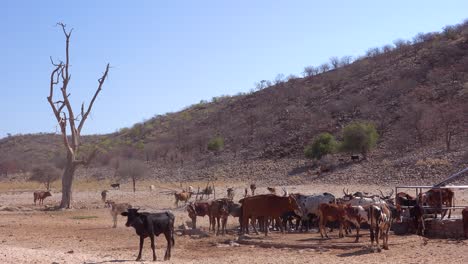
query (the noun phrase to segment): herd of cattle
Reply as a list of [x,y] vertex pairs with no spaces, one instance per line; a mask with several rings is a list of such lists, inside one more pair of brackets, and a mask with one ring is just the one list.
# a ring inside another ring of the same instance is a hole
[[[306,195],[299,193],[288,193],[283,187],[283,194],[278,196],[276,188],[268,187],[269,194],[254,194],[257,188],[255,184],[250,184],[250,194],[245,187],[244,197],[238,203],[234,202],[234,188],[228,188],[226,198],[210,200],[197,200],[190,202],[193,193],[193,188],[174,193],[176,207],[179,201],[184,201],[194,229],[197,229],[197,217],[209,216],[209,229],[217,235],[226,233],[226,224],[229,216],[239,218],[240,234],[249,234],[249,225],[257,235],[259,229],[267,235],[270,229],[282,231],[308,231],[311,226],[316,224],[322,238],[328,238],[327,225],[330,221],[334,223],[331,227],[339,226],[339,237],[343,237],[343,232],[350,233],[353,225],[357,231],[355,241],[359,242],[359,233],[362,225],[368,225],[370,232],[371,248],[380,252],[379,237],[382,241],[382,249],[388,249],[388,234],[392,223],[401,221],[403,216],[411,218],[418,234],[424,234],[424,214],[440,214],[442,219],[449,210],[448,218],[452,217],[449,207],[454,205],[454,192],[448,188],[432,189],[415,197],[403,192],[397,193],[393,198],[393,190],[386,196],[379,189],[380,195],[362,192],[350,193],[343,188],[343,196],[339,197],[327,192],[316,194]],[[107,199],[107,190],[101,192],[101,199],[110,210],[113,220],[113,228],[117,226],[117,218],[119,214],[127,217],[126,227],[135,227],[136,232],[140,237],[140,246],[137,260],[140,260],[144,239],[149,236],[153,253],[153,260],[156,260],[154,237],[164,233],[167,243],[167,247],[164,260],[170,259],[172,246],[174,246],[174,215],[170,212],[154,213],[138,212],[139,208],[134,208],[128,203],[116,203]],[[38,199],[41,205],[46,197],[51,196],[51,192],[34,192],[34,205]],[[463,215],[467,214],[468,220],[468,210],[464,209]],[[150,191],[155,190],[152,184]],[[116,189],[121,186],[111,186]],[[468,229],[468,223],[464,223]]]

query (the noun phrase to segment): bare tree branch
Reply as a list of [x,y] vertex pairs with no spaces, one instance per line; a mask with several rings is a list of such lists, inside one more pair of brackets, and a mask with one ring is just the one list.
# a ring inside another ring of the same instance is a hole
[[93,160],[97,153],[98,149],[96,147],[90,154],[86,159],[76,160],[74,162],[75,165],[82,165],[87,166]]
[[[88,116],[97,97],[102,88],[102,86],[104,83],[107,77],[110,66],[109,63],[108,63],[105,71],[101,78],[98,80],[99,84],[97,89],[88,107],[88,108],[82,117],[82,118],[78,127],[78,133],[81,133],[81,130]],[[83,112],[83,105],[82,107],[82,114]]]

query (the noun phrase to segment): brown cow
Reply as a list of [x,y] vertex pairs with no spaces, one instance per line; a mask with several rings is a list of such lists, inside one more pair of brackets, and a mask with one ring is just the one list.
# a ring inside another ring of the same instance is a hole
[[[437,213],[441,213],[441,219],[443,219],[447,213],[447,209],[441,209],[443,206],[450,207],[454,205],[454,193],[451,189],[442,189],[431,189],[428,191],[419,195],[419,200],[422,206],[428,206],[436,208],[434,211],[435,213],[435,218],[437,218]],[[448,218],[452,217],[451,216],[451,209],[449,209],[449,213]]]
[[51,191],[35,191],[34,194],[34,205],[36,205],[36,201],[39,200],[39,205],[43,204],[44,199],[53,195],[49,192]]
[[[271,194],[265,194],[244,198],[239,201],[242,205],[242,218],[241,233],[248,232],[248,221],[250,218],[255,232],[258,234],[258,232],[254,224],[257,218],[262,218],[267,219],[271,218],[277,221],[277,223],[281,223],[281,217],[285,212],[292,211],[301,214],[300,210],[294,197],[293,196],[283,197]],[[265,228],[265,235],[268,235],[268,228]],[[281,231],[284,232],[284,231],[281,225],[280,226]]]
[[233,202],[228,199],[224,198],[225,199],[220,199],[212,201],[211,202],[209,208],[209,213],[210,221],[211,225],[210,228],[214,233],[215,229],[217,223],[217,226],[216,235],[219,235],[220,231],[220,219],[221,221],[222,227],[221,225],[222,235],[225,235],[227,219],[229,214],[229,204]]
[[398,193],[397,194],[395,198],[396,204],[396,205],[405,206],[414,206],[418,203],[417,202],[416,198],[404,192],[400,192]]
[[346,213],[342,204],[333,204],[323,203],[319,205],[318,216],[319,214],[319,230],[322,238],[324,238],[324,234],[325,232],[325,237],[329,238],[326,231],[326,227],[327,221],[338,221],[339,223],[339,237],[343,237],[343,227],[345,220],[345,215]]
[[468,238],[468,207],[465,207],[462,212],[462,219],[463,223],[464,233],[465,238]]
[[178,206],[178,202],[180,201],[184,201],[185,203],[186,204],[191,197],[192,193],[193,192],[188,192],[184,190],[185,191],[183,191],[179,193],[174,193],[175,199],[175,205]]
[[196,228],[196,220],[197,216],[199,216],[203,217],[207,215],[208,215],[210,221],[209,224],[210,228],[211,226],[211,218],[209,217],[209,213],[210,203],[208,202],[203,202],[200,201],[196,202],[192,202],[187,205],[187,211],[192,221],[192,225],[195,230]]

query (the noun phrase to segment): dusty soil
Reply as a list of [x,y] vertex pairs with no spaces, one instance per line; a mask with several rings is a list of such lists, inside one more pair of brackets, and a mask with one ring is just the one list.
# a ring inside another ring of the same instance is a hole
[[[44,206],[33,206],[31,191],[15,190],[0,193],[0,263],[133,263],[138,251],[138,238],[132,229],[124,226],[124,218],[120,216],[117,228],[112,228],[111,216],[100,200],[100,188],[90,191],[79,191],[74,194],[75,209],[63,211],[50,211],[45,208],[59,203],[60,194],[55,194],[47,199]],[[323,240],[316,232],[283,234],[275,233],[266,238],[262,235],[252,235],[244,240],[248,245],[233,243],[238,238],[235,231],[237,219],[229,219],[229,235],[216,237],[212,233],[203,238],[177,235],[175,246],[170,263],[355,263],[468,263],[468,240],[425,239],[414,235],[403,236],[389,235],[390,250],[375,254],[369,249],[370,243],[368,233],[365,229],[360,243],[353,243],[354,237],[337,238],[337,231],[330,234],[331,239]],[[111,190],[108,199],[128,202],[147,211],[158,211],[171,210],[176,216],[176,228],[189,219],[182,204],[176,208],[173,201],[173,196],[164,188],[158,188],[153,193],[143,189],[134,194],[124,186],[124,190]],[[287,187],[290,192],[313,193],[327,191],[340,196],[343,186],[331,185],[302,185]],[[157,260],[162,260],[167,243],[163,236],[157,238]],[[350,191],[364,190],[375,192],[378,187],[373,185],[359,186],[347,185]],[[468,204],[468,190],[457,192],[457,204]],[[151,251],[148,238],[143,248],[143,258],[145,262],[151,260]],[[198,224],[205,232],[208,226],[207,218],[198,220]],[[237,185],[236,198],[240,198],[243,186]],[[265,192],[264,187],[259,187],[258,192]]]

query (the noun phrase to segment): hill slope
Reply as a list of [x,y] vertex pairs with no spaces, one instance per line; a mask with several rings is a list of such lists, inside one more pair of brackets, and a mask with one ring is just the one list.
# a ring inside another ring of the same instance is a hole
[[[281,181],[294,179],[321,180],[323,177],[312,177],[308,166],[304,166],[303,153],[304,146],[318,133],[327,131],[340,138],[341,129],[348,123],[358,120],[372,121],[376,126],[380,135],[378,147],[371,155],[370,160],[356,164],[345,161],[338,164],[336,156],[332,161],[336,170],[322,179],[328,181],[349,179],[352,173],[361,174],[356,181],[366,181],[371,178],[378,182],[385,180],[374,176],[379,173],[387,174],[386,178],[402,181],[406,174],[412,174],[413,180],[417,182],[435,180],[467,165],[467,157],[464,151],[467,147],[468,51],[468,24],[447,28],[444,32],[418,35],[413,43],[398,42],[395,47],[386,46],[381,49],[372,49],[364,56],[350,64],[344,63],[335,68],[302,78],[292,78],[288,80],[278,80],[276,84],[253,93],[214,98],[212,102],[202,102],[179,112],[156,117],[115,134],[85,137],[84,141],[94,145],[97,141],[103,150],[96,160],[95,167],[108,165],[113,157],[140,158],[150,162],[154,177],[167,180],[202,179],[214,176],[241,179]],[[15,136],[0,140],[0,161],[4,164],[14,162],[26,167],[31,164],[45,162],[61,155],[60,139],[55,135],[37,135]],[[207,151],[207,143],[216,136],[222,137],[226,143],[224,149],[218,153]],[[443,150],[447,148],[445,139],[452,132],[451,153]],[[438,170],[431,173],[425,166],[430,168],[435,166]],[[415,166],[417,162],[430,165]]]

